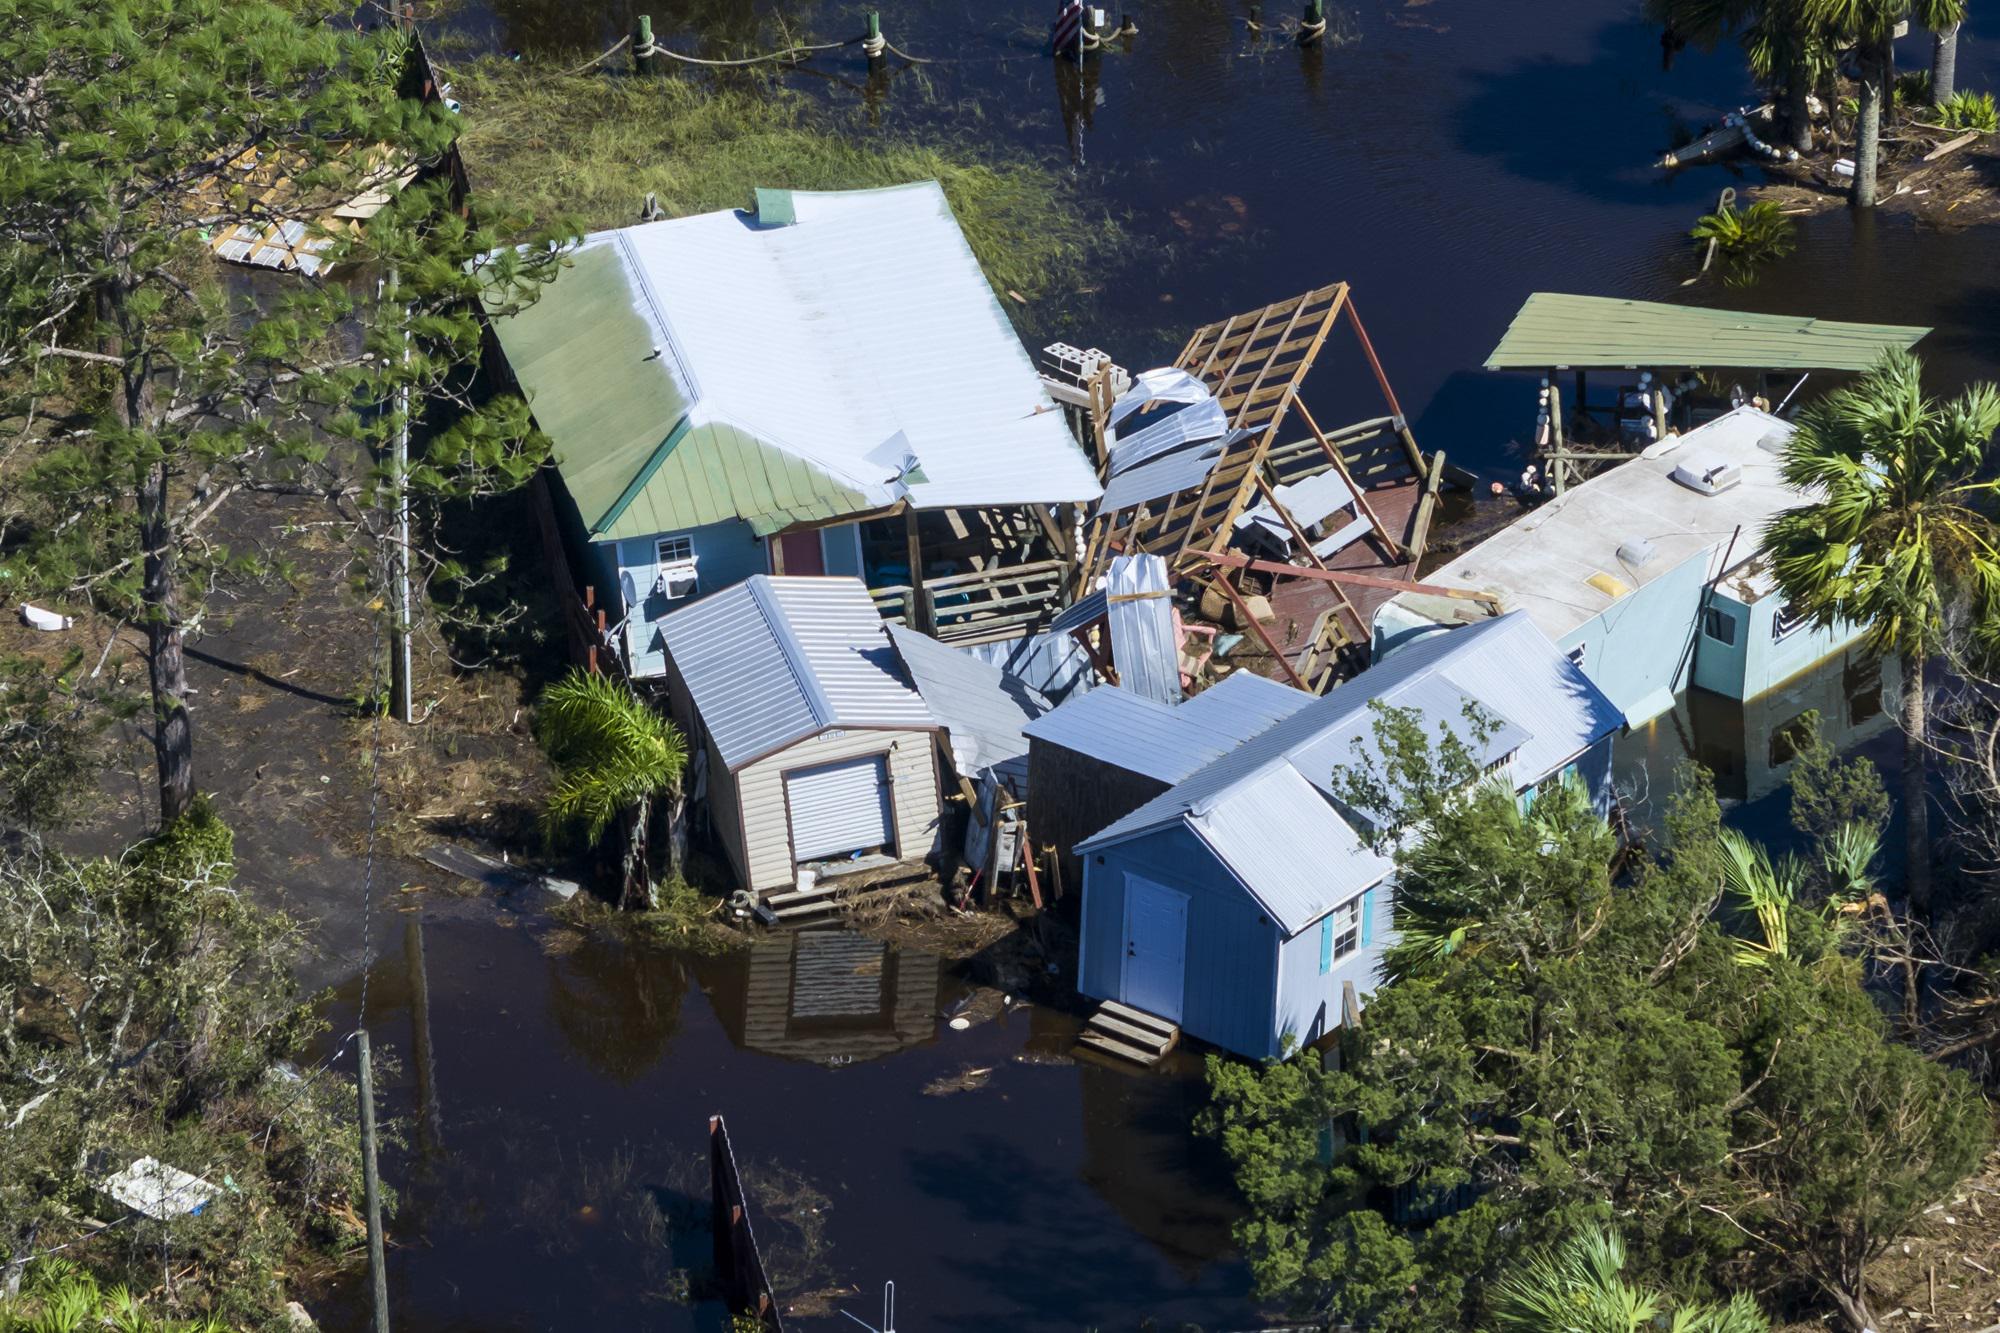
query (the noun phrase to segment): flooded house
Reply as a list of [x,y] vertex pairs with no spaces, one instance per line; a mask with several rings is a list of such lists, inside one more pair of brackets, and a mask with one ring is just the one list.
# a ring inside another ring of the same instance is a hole
[[[1484,364],[1489,371],[1528,371],[1542,374],[1535,446],[1549,486],[1560,496],[1568,486],[1680,431],[1688,431],[1744,403],[1780,411],[1812,376],[1867,371],[1886,351],[1910,349],[1930,331],[1926,327],[1848,322],[1807,316],[1724,310],[1598,296],[1537,292],[1529,296]],[[1563,373],[1574,375],[1566,402]]]
[[861,860],[875,864],[922,860],[934,854],[941,834],[941,786],[937,757],[938,725],[900,663],[865,587],[852,578],[754,576],[664,617],[658,626],[664,675],[675,720],[688,738],[713,835],[742,886],[758,893],[794,887],[801,866]]
[[832,194],[759,189],[754,207],[636,225],[584,237],[561,275],[526,309],[490,312],[499,372],[522,389],[536,422],[552,441],[554,505],[570,558],[621,636],[627,672],[643,680],[666,672],[662,624],[679,609],[755,575],[849,575],[866,581],[883,616],[950,639],[1005,637],[1064,602],[1073,557],[1058,510],[1096,501],[1102,487],[1009,323],[935,181]]
[[1577,663],[1636,727],[1669,709],[1690,684],[1737,700],[1754,698],[1838,652],[1860,636],[1859,626],[1815,627],[1785,602],[1759,549],[1766,524],[1805,498],[1781,479],[1779,454],[1793,427],[1779,418],[1746,406],[1649,447],[1630,461],[1576,484],[1425,578],[1430,585],[1483,594],[1488,603],[1400,593],[1377,613],[1376,653],[1382,660],[1434,633],[1499,612],[1523,611]]
[[968,864],[986,865],[987,830],[1019,802],[1028,778],[1027,724],[1054,706],[1037,691],[970,653],[882,619],[866,587],[853,577],[755,575],[665,617],[659,628],[669,708],[691,745],[712,831],[740,886],[767,897],[780,916],[827,906],[811,893],[849,873],[934,861],[960,854],[947,803],[962,802],[974,825],[962,846]]
[[[1162,783],[1165,789],[1077,844],[1084,877],[1078,987],[1101,1004],[1084,1039],[1088,1046],[1145,1064],[1160,1058],[1182,1032],[1252,1059],[1271,1058],[1353,1021],[1377,980],[1381,952],[1394,937],[1393,860],[1374,815],[1343,802],[1338,775],[1378,753],[1373,703],[1411,710],[1428,732],[1452,730],[1471,745],[1481,766],[1521,794],[1566,777],[1583,783],[1601,808],[1610,807],[1611,738],[1623,728],[1623,715],[1527,613],[1514,612],[1453,633],[1428,636],[1320,697],[1277,697],[1243,686],[1227,706],[1187,718],[1218,687],[1158,716],[1149,734],[1103,707],[1120,692],[1096,691],[1029,726],[1032,744],[1049,740],[1076,754],[1104,753],[1107,766]],[[1490,727],[1473,729],[1466,714],[1474,705]]]

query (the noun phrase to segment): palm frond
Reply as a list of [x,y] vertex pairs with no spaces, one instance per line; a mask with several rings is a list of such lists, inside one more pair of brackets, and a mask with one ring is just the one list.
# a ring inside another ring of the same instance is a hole
[[543,816],[551,834],[565,827],[579,828],[589,840],[599,838],[623,811],[677,786],[688,758],[685,739],[676,728],[623,685],[605,676],[573,670],[543,691],[538,718],[540,736],[559,772]]

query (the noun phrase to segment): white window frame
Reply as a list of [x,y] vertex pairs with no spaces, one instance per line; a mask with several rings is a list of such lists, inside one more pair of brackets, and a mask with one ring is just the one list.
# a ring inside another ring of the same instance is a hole
[[1781,602],[1774,614],[1772,625],[1772,642],[1781,642],[1807,626],[1810,622],[1807,614],[1795,610],[1789,602]]
[[1333,909],[1329,914],[1333,929],[1331,957],[1334,963],[1356,952],[1360,946],[1362,899],[1365,895],[1358,895]]
[[[698,596],[700,591],[698,564],[691,533],[672,533],[654,538],[654,554],[658,572],[655,585],[667,600],[686,600]],[[674,583],[685,579],[686,587],[680,592],[673,591]]]
[[1583,669],[1587,650],[1587,643],[1580,643],[1565,653],[1566,658],[1579,669]]

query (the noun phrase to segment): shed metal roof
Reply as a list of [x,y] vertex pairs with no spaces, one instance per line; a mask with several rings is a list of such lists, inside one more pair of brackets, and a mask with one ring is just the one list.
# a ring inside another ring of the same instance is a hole
[[[1456,699],[1470,697],[1507,726],[1500,745],[1518,745],[1513,773],[1518,784],[1531,785],[1624,723],[1622,713],[1521,613],[1416,642],[1192,771],[1172,788],[1078,845],[1078,852],[1103,847],[1183,821],[1200,833],[1200,820],[1221,809],[1242,810],[1254,829],[1255,852],[1233,861],[1218,847],[1216,853],[1289,934],[1298,932],[1372,882],[1372,863],[1328,842],[1318,819],[1254,815],[1257,796],[1279,794],[1267,773],[1275,764],[1289,765],[1314,789],[1330,811],[1335,763],[1351,761],[1353,742],[1372,743],[1371,702],[1425,706],[1427,718],[1465,732],[1463,720],[1434,717],[1438,711],[1456,712]],[[1440,678],[1451,688],[1440,695]]]
[[1231,732],[1182,717],[1178,708],[1120,689],[1101,688],[1073,698],[1023,729],[1029,737],[1061,746],[1113,766],[1169,783],[1175,783],[1227,751],[1237,740]]
[[1239,738],[1257,734],[1311,703],[1316,696],[1246,670],[1238,670],[1185,700],[1179,707],[1182,716],[1225,731]]
[[1715,310],[1653,302],[1555,293],[1531,294],[1486,362],[1487,369],[1616,368],[1715,368],[1864,371],[1874,364],[1885,350],[1910,348],[1930,330],[1926,327],[1842,322],[1808,317]]
[[732,771],[801,739],[838,727],[930,730],[938,724],[908,678],[866,588],[856,578],[755,576],[668,616],[658,626],[668,652],[725,766]]
[[[1395,863],[1366,844],[1305,775],[1291,763],[1279,759],[1254,772],[1188,817],[1188,824],[1288,935],[1295,934],[1335,907],[1386,878]],[[1285,829],[1284,837],[1272,837],[1273,827]],[[1297,854],[1306,845],[1313,849],[1310,857]]]
[[903,626],[887,625],[888,633],[926,706],[947,732],[954,765],[962,776],[974,777],[1027,755],[1028,744],[1021,728],[1055,707],[1043,694],[984,660]]
[[935,181],[879,190],[791,194],[796,221],[779,227],[734,210],[631,227],[585,237],[566,272],[523,312],[494,314],[494,328],[594,538],[611,540],[741,518],[761,532],[885,507],[903,498],[925,509],[1094,500],[1102,490],[988,285]]

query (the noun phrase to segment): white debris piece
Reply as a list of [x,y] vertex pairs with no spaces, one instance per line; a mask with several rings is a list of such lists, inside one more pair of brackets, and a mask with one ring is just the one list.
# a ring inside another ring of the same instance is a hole
[[20,616],[23,623],[32,628],[46,632],[66,631],[73,626],[74,618],[25,603],[20,608]]
[[123,1170],[106,1178],[101,1186],[105,1193],[128,1208],[157,1220],[169,1220],[180,1216],[197,1214],[217,1192],[217,1187],[202,1179],[148,1157],[142,1157]]

